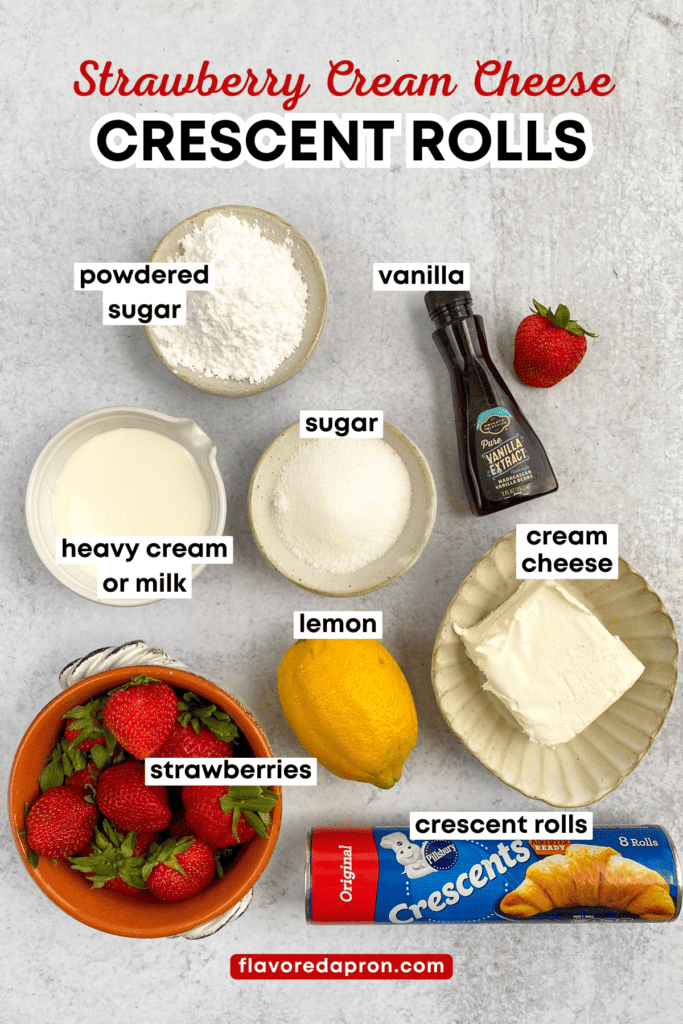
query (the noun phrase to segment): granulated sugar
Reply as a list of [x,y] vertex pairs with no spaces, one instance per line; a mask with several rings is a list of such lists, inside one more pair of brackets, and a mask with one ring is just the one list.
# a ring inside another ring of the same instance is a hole
[[173,327],[157,326],[154,331],[170,362],[209,377],[260,382],[268,378],[301,342],[306,315],[307,287],[294,263],[291,242],[277,243],[265,237],[257,225],[250,225],[237,217],[214,214],[181,240],[182,257],[176,262],[215,263],[215,291],[188,291],[186,326]]
[[349,572],[371,563],[383,555],[399,537],[408,519],[411,502],[411,482],[405,463],[389,444],[379,439],[326,439],[305,441],[284,465],[276,482],[273,503],[275,525],[285,545],[294,555],[316,568],[338,573]]

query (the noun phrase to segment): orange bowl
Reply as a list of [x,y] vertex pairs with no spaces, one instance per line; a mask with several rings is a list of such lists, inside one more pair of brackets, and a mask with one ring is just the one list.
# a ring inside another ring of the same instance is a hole
[[15,841],[25,865],[34,880],[52,901],[76,919],[98,930],[128,937],[149,938],[177,935],[207,923],[230,909],[251,889],[265,868],[274,850],[281,822],[281,792],[279,787],[271,787],[280,797],[272,813],[272,825],[267,839],[256,836],[241,847],[226,868],[224,876],[216,879],[198,895],[182,902],[164,903],[145,891],[132,895],[92,887],[85,877],[62,859],[54,863],[42,856],[35,870],[29,864],[26,841],[19,835],[25,826],[25,804],[32,805],[40,794],[38,776],[47,757],[61,735],[64,713],[142,673],[161,680],[182,691],[192,691],[229,714],[240,730],[255,757],[273,757],[272,751],[263,733],[252,716],[236,699],[214,684],[188,672],[161,666],[138,666],[113,669],[96,674],[72,686],[51,701],[35,718],[22,739],[15,757],[9,783],[9,816]]

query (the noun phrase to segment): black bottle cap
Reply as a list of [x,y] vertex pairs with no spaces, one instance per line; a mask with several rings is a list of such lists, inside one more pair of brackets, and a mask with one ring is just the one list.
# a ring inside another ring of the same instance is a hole
[[466,290],[452,290],[448,291],[430,291],[425,294],[424,299],[429,316],[433,319],[434,315],[439,311],[454,305],[463,305],[466,303],[471,303],[471,293]]

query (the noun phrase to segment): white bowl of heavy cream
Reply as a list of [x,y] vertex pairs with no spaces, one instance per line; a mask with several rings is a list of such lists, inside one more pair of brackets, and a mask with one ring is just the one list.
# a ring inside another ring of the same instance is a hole
[[[135,407],[115,407],[90,413],[65,426],[44,448],[31,471],[26,496],[27,527],[37,553],[51,573],[74,592],[98,603],[120,606],[145,605],[161,598],[96,598],[96,566],[56,563],[56,536],[219,536],[223,532],[226,516],[226,495],[216,460],[216,449],[207,435],[194,422]],[[195,579],[205,566],[195,564],[192,575]]]

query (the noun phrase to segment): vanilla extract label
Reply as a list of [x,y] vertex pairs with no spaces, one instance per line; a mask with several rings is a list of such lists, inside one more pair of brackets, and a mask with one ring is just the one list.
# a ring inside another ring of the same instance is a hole
[[485,472],[482,476],[482,485],[489,498],[499,500],[525,491],[533,481],[533,471],[531,467],[531,454],[527,445],[525,436],[517,422],[509,410],[503,407],[495,407],[481,412],[477,419],[477,444],[479,456],[485,466]]
[[466,263],[377,263],[373,264],[373,291],[423,291],[427,288],[456,289],[468,290],[470,286],[470,265]]
[[500,445],[493,451],[484,453],[484,457],[488,463],[491,477],[495,478],[508,469],[528,460],[529,456],[520,438],[517,437]]

